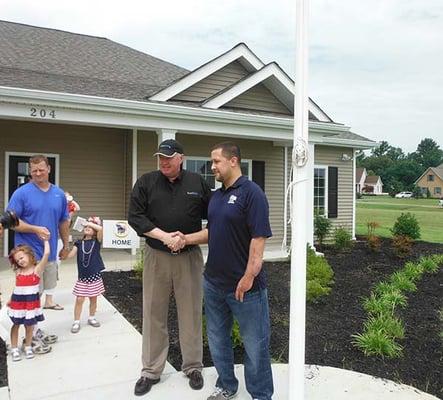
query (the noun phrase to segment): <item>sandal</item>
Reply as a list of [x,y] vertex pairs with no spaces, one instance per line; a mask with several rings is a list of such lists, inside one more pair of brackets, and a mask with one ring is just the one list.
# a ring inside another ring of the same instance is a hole
[[43,309],[58,310],[64,310],[64,306],[63,308],[62,306],[58,304],[53,304],[55,305],[48,306],[44,306]]
[[72,325],[71,329],[71,333],[75,333],[74,334],[79,332],[80,328],[80,323],[78,322],[74,322]]

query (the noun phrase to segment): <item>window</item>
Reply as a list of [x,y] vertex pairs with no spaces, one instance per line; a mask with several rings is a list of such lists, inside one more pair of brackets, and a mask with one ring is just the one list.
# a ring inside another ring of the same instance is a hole
[[434,190],[434,194],[439,195],[441,195],[441,187],[435,187]]
[[314,168],[314,213],[318,213],[321,215],[327,215],[327,167],[319,166]]
[[[216,181],[214,175],[211,170],[211,166],[212,162],[208,158],[198,157],[187,157],[184,164],[184,168],[189,171],[199,173],[206,180],[210,187],[214,190],[221,187],[221,183]],[[242,160],[241,165],[241,173],[251,179],[252,175],[252,164],[251,160]]]
[[430,174],[427,176],[427,180],[431,182],[434,181],[434,175]]

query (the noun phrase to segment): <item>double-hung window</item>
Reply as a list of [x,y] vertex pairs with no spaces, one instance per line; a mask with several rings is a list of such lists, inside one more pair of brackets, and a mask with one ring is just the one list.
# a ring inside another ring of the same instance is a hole
[[323,215],[327,217],[327,202],[328,198],[327,194],[328,192],[328,170],[327,166],[322,166],[314,166],[314,213],[318,213],[319,215]]

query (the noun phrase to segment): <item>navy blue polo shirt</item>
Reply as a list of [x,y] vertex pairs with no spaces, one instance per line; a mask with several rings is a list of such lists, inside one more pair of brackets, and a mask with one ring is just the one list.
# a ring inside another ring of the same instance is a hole
[[[226,189],[223,187],[214,192],[211,198],[208,209],[208,235],[209,251],[204,276],[211,283],[225,291],[235,291],[238,283],[246,269],[249,256],[249,249],[252,238],[272,236],[269,220],[269,206],[265,194],[259,186],[242,175],[233,185]],[[254,280],[252,290],[266,287],[266,279],[263,269]]]

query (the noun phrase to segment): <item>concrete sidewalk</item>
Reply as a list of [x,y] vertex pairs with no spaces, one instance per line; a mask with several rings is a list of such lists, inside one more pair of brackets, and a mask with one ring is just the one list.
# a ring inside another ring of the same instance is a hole
[[[18,362],[12,362],[8,354],[8,370],[9,388],[0,388],[0,400],[122,400],[140,398],[155,400],[205,400],[213,390],[216,378],[215,368],[206,368],[203,372],[206,386],[200,391],[194,391],[189,387],[187,378],[168,364],[161,378],[161,383],[154,386],[148,395],[139,398],[133,395],[134,385],[139,376],[141,365],[141,336],[132,326],[105,298],[100,298],[98,307],[97,318],[103,325],[99,328],[94,328],[86,324],[87,315],[87,303],[84,310],[81,331],[77,334],[70,333],[73,316],[74,298],[71,291],[76,278],[76,267],[73,262],[63,263],[60,272],[60,279],[54,299],[65,307],[64,311],[45,310],[46,320],[43,324],[42,328],[59,336],[59,341],[54,345],[51,353],[37,356],[31,360],[24,359]],[[421,392],[413,388],[362,374],[328,367],[306,366],[305,373],[305,398],[315,400],[437,400],[437,398]],[[275,391],[274,400],[288,400],[288,366],[284,364],[273,364]],[[2,269],[0,273],[0,283],[4,300],[8,298],[14,283],[14,274],[9,270]],[[0,334],[9,344],[9,330],[11,324],[4,308],[0,312]],[[240,381],[238,400],[251,399],[245,389],[242,366],[236,366],[237,375]],[[115,258],[113,262],[106,262],[108,270],[119,268],[130,269],[133,261],[129,260],[125,263]]]

